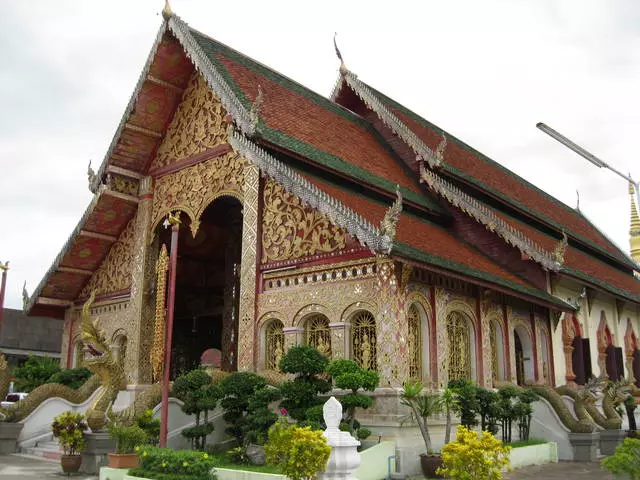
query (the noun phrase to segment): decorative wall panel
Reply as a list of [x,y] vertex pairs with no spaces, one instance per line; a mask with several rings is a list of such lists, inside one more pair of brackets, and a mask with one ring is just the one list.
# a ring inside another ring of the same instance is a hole
[[302,257],[319,253],[327,253],[345,249],[347,236],[345,229],[336,226],[316,210],[306,205],[296,196],[288,192],[280,185],[271,180],[267,180],[264,189],[263,223],[262,236],[262,262],[265,263]]
[[156,156],[151,165],[152,169],[163,167],[181,159],[197,154],[226,142],[226,112],[220,102],[201,75],[196,70],[191,77],[182,99],[167,130],[165,137],[157,152]]
[[112,246],[104,260],[81,291],[79,298],[88,298],[92,290],[95,290],[97,296],[113,292],[125,290],[131,287],[132,277],[132,267],[134,250],[135,227],[137,219],[135,216],[127,225],[116,242]]

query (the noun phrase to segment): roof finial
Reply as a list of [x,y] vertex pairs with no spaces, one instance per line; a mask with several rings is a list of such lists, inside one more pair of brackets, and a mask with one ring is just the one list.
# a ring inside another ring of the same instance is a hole
[[562,240],[559,241],[554,250],[554,256],[556,261],[560,264],[564,264],[566,250],[568,245],[568,238],[565,231],[562,229]]
[[169,1],[170,0],[165,0],[165,4],[163,9],[162,11],[162,15],[165,20],[168,20],[173,14]]
[[579,191],[577,188],[576,191],[577,199],[576,210],[580,211],[580,196]]
[[29,303],[30,298],[28,292],[26,288],[26,279],[23,285],[22,295],[23,299],[23,310],[26,314]]
[[257,127],[259,122],[260,115],[260,111],[264,100],[263,96],[263,92],[260,83],[257,89],[257,93],[254,101],[252,105],[249,113],[252,127],[254,131]]
[[386,236],[393,242],[396,234],[396,227],[402,211],[402,205],[403,199],[399,185],[396,185],[396,199],[392,205],[387,210],[380,224],[380,231],[381,235]]
[[343,58],[339,49],[337,45],[336,36],[337,38],[337,32],[335,32],[334,35],[334,45],[336,54],[339,59],[341,63],[340,68],[340,74],[345,75],[347,71]]

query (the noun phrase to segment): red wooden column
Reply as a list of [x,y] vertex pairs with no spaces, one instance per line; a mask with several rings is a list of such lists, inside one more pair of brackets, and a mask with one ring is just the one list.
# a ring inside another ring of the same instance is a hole
[[0,289],[0,334],[2,328],[4,309],[4,302],[6,286],[6,282],[7,272],[9,268],[9,262],[7,261],[4,265],[0,262],[0,269],[2,269],[2,277]]
[[179,226],[179,212],[174,216],[169,214],[168,221],[172,228],[169,264],[169,274],[168,297],[167,313],[165,329],[165,352],[162,393],[161,408],[160,447],[166,447],[167,436],[168,432],[168,403],[170,376],[170,367],[175,301],[175,293],[177,262]]

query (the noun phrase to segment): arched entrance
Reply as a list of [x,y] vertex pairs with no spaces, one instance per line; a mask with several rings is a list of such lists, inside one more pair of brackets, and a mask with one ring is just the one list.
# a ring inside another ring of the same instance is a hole
[[525,328],[520,325],[514,328],[514,347],[516,363],[516,376],[517,384],[521,386],[526,383],[534,380],[533,349],[531,337]]
[[[242,234],[242,204],[233,197],[220,197],[207,207],[201,216],[198,231],[194,238],[191,231],[189,218],[183,214],[179,232],[173,332],[171,359],[171,377],[200,366],[202,354],[210,349],[219,349],[222,353],[222,370],[236,370],[237,358],[239,287]],[[170,229],[163,229],[159,237],[169,251]]]

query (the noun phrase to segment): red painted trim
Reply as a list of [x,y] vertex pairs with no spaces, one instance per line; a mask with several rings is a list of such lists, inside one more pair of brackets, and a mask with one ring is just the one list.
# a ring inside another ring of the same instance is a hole
[[476,362],[478,385],[484,385],[484,373],[482,341],[482,329],[480,295],[480,289],[478,289],[478,293],[476,297]]
[[72,346],[73,326],[74,322],[73,315],[72,313],[69,319],[69,331],[68,340],[67,357],[67,361],[66,368],[69,369],[73,367],[74,366],[71,364]]
[[373,257],[369,248],[363,247],[358,247],[353,249],[345,251],[336,255],[330,254],[322,254],[285,261],[266,263],[259,266],[260,270],[264,272],[274,269],[280,269],[284,267],[306,267],[320,265],[329,265],[333,263],[366,258]]
[[511,364],[510,360],[511,356],[510,348],[510,330],[507,309],[506,303],[503,300],[502,306],[503,314],[504,332],[503,330],[505,350],[504,351],[504,359],[506,363],[506,380],[510,382],[512,373],[511,370]]
[[228,143],[224,143],[213,148],[189,157],[185,158],[162,167],[151,170],[147,173],[155,178],[160,178],[166,175],[176,172],[180,170],[203,162],[210,159],[219,157],[233,150],[232,147]]
[[426,265],[404,257],[394,256],[393,258],[409,264],[414,265],[424,270],[430,271],[461,280],[474,285],[482,286],[515,298],[519,298],[531,303],[556,310],[565,311],[573,311],[571,310],[564,310],[559,306],[534,297],[501,287],[495,284],[472,278],[444,269],[439,268],[431,265]]
[[153,194],[149,193],[139,196],[140,201],[141,200],[151,199],[153,198]]
[[533,346],[532,348],[534,367],[534,378],[536,382],[539,380],[538,357],[537,350],[538,347],[537,343],[537,335],[535,321],[535,315],[532,309],[530,312],[530,320],[532,332],[532,342]]
[[432,380],[434,385],[438,385],[438,373],[437,350],[437,336],[436,327],[437,329],[436,311],[435,286],[431,285],[430,289],[431,293],[430,298],[431,307],[430,336],[429,340],[430,342],[430,368]]

